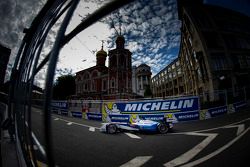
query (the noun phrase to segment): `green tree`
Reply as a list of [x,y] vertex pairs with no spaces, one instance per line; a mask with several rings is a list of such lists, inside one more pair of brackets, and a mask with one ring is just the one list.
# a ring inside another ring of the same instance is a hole
[[53,99],[60,100],[66,100],[70,95],[74,95],[75,93],[75,86],[76,88],[75,81],[75,77],[71,75],[63,75],[59,77],[58,77],[54,85],[53,86]]

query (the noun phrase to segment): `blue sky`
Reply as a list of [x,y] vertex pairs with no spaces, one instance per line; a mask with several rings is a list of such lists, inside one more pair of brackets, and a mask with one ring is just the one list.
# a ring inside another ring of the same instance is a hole
[[[117,11],[96,23],[81,33],[63,48],[60,54],[60,59],[58,63],[57,75],[71,73],[73,74],[78,71],[95,65],[95,52],[101,48],[101,40],[105,40],[104,49],[107,51],[114,48],[114,44],[116,32],[112,25],[111,18],[114,20],[114,26],[119,32],[119,26],[126,40],[126,46],[132,53],[133,65],[138,65],[142,63],[146,63],[151,66],[153,74],[155,74],[165,67],[169,63],[178,56],[179,45],[180,41],[180,21],[178,20],[176,0],[140,0]],[[9,0],[7,1],[0,1],[0,43],[12,49],[12,54],[8,68],[10,70],[14,61],[20,42],[23,36],[22,32],[24,27],[29,27],[31,22],[46,0],[35,1],[33,0]],[[69,26],[68,31],[72,30],[84,18],[109,1],[107,0],[81,0]],[[206,3],[213,4],[237,10],[242,12],[250,16],[250,0],[205,0]],[[53,30],[49,36],[43,50],[44,55],[52,47],[55,32]],[[43,80],[45,75],[41,73],[38,79]],[[54,29],[58,28],[55,25]]]
[[[132,52],[132,65],[137,66],[143,63],[148,64],[151,68],[153,74],[155,74],[177,57],[180,43],[180,29],[181,23],[178,19],[177,10],[177,5],[175,0],[161,0],[157,1],[147,0],[142,0],[132,3],[112,13],[78,35],[77,40],[73,40],[66,46],[62,52],[61,61],[59,62],[72,62],[68,64],[76,64],[71,58],[67,57],[70,53],[75,52],[75,56],[77,50],[82,49],[81,53],[77,59],[87,60],[74,67],[71,67],[73,72],[78,70],[78,71],[89,67],[95,65],[95,58],[94,54],[101,48],[101,40],[105,40],[104,48],[107,52],[115,47],[115,41],[117,34],[117,32],[122,34],[125,38],[126,42],[125,47]],[[86,4],[81,4],[73,18],[73,20],[68,31],[74,27],[77,23],[86,13],[83,12],[82,8],[89,9]],[[80,42],[82,46],[76,44]],[[65,63],[64,66],[68,66]]]
[[[135,3],[131,4],[120,10],[117,13],[119,13],[118,17],[113,17],[116,24],[117,29],[119,32],[119,22],[121,22],[121,31],[125,38],[127,42],[127,47],[131,50],[133,59],[132,64],[137,66],[141,64],[141,63],[145,63],[152,67],[150,68],[154,74],[160,71],[163,67],[165,65],[171,62],[177,56],[179,48],[180,38],[180,29],[181,23],[178,19],[177,10],[177,5],[175,0],[161,1],[144,0],[143,2],[142,0]],[[108,48],[114,47],[111,41],[115,38],[113,33],[112,35],[108,40]],[[109,19],[108,23],[111,24]],[[117,14],[112,15],[117,16]]]

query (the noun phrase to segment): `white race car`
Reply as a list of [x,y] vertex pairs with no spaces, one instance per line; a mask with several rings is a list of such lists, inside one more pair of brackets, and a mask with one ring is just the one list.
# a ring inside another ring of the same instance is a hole
[[173,128],[173,124],[172,122],[168,122],[165,120],[159,122],[150,120],[141,119],[137,121],[132,123],[124,122],[116,122],[102,123],[102,127],[100,129],[101,132],[105,132],[109,134],[113,134],[117,132],[118,131],[125,130],[131,131],[135,131],[154,132],[158,132],[162,134],[166,133],[171,129]]

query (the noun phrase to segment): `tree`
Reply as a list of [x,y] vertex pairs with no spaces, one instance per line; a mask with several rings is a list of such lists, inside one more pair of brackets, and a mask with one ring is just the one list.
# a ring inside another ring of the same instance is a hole
[[58,77],[54,85],[53,86],[53,99],[60,100],[66,100],[70,95],[74,95],[75,93],[75,86],[76,88],[75,81],[75,77],[71,75],[63,75],[59,77]]

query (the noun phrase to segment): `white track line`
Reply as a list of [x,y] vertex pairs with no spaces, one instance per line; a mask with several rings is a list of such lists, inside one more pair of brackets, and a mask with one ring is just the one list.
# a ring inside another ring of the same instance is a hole
[[247,127],[249,128],[245,130],[245,131],[235,138],[222,147],[213,152],[206,156],[204,156],[204,157],[189,163],[182,166],[180,167],[192,167],[197,165],[215,156],[223,151],[229,147],[233,144],[238,140],[245,134],[250,130],[250,127]]
[[33,132],[30,134],[32,134],[33,140],[34,140],[36,145],[41,152],[42,154],[46,156],[46,153],[43,147],[38,140]]
[[152,158],[152,156],[140,156],[133,158],[133,159],[126,163],[120,166],[121,167],[139,167],[141,166]]
[[57,118],[62,121],[70,123],[68,122],[70,122],[76,125],[77,125],[89,128],[94,128],[99,130],[100,128],[99,127],[91,126],[83,124],[82,124],[75,122],[64,119],[53,116],[55,118]]
[[73,123],[72,122],[68,122],[67,125],[72,125]]
[[95,132],[95,128],[94,127],[90,127],[89,130],[89,131],[94,132]]
[[[41,145],[39,141],[33,132],[31,130],[31,134],[34,141],[36,145],[42,154],[46,157],[46,153],[45,150],[42,145]],[[25,123],[25,124],[28,128],[28,123],[26,122]]]
[[180,133],[180,135],[188,133],[198,133],[202,132],[211,131],[219,129],[226,128],[230,126],[244,122],[250,120],[250,118],[246,118],[246,119],[236,122],[226,125],[218,127],[207,129],[193,131],[187,132],[181,132],[173,133],[169,133],[169,135],[179,135]]
[[187,135],[202,136],[206,136],[207,138],[205,139],[200,143],[185,153],[178,157],[164,164],[165,167],[174,167],[185,163],[189,161],[193,158],[199,153],[210,143],[214,140],[217,135],[218,134],[210,133],[187,133]]
[[130,133],[123,133],[130,137],[136,139],[140,139],[142,138],[138,136]]
[[242,133],[245,129],[245,125],[243,124],[238,124],[240,125],[235,125],[224,127],[227,128],[233,128],[238,127],[237,130],[237,136]]

